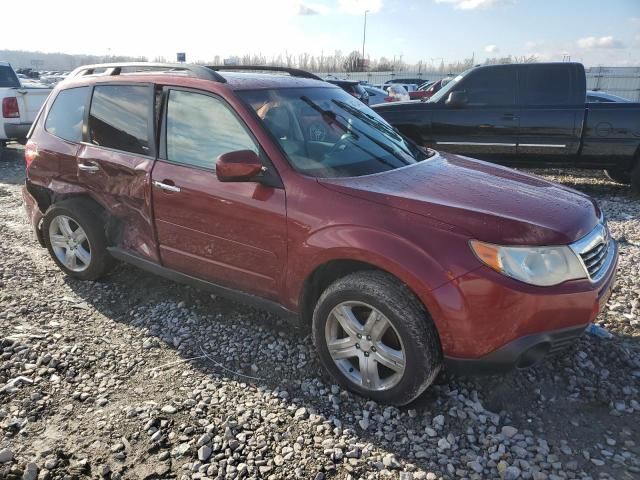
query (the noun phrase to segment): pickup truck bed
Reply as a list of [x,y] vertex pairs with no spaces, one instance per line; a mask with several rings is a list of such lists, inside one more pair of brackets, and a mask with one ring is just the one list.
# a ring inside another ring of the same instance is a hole
[[586,103],[585,73],[582,65],[575,63],[549,63],[545,64],[519,64],[475,67],[458,76],[427,101],[400,102],[377,105],[373,108],[390,123],[418,144],[511,166],[602,168],[616,181],[632,184],[640,192],[640,103]]
[[12,140],[20,140],[25,138],[40,109],[51,91],[50,88],[27,87],[22,85],[9,64],[0,62],[0,145]]

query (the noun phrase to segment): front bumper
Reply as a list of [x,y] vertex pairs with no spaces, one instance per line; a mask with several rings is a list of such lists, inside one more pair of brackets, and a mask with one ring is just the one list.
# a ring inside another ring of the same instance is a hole
[[481,267],[458,278],[434,291],[438,307],[433,316],[439,331],[446,363],[451,370],[467,372],[497,372],[515,368],[523,368],[533,365],[546,356],[572,343],[597,316],[607,301],[615,282],[618,252],[617,245],[610,239],[610,258],[602,275],[595,281],[588,279],[575,280],[553,287],[535,287],[504,276],[487,267]]
[[575,342],[584,332],[588,324],[580,326],[528,335],[517,339],[480,358],[472,359],[449,357],[445,357],[445,366],[448,371],[463,374],[491,374],[529,367],[538,363],[546,356],[560,352]]

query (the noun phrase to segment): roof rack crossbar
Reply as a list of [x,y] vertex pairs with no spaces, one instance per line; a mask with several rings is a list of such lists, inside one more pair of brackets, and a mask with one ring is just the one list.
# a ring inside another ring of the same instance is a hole
[[88,65],[81,66],[75,69],[70,73],[69,78],[93,75],[97,75],[94,71],[104,69],[105,71],[100,73],[100,75],[114,76],[121,75],[123,69],[140,69],[136,72],[146,72],[156,70],[160,70],[164,73],[179,72],[184,72],[200,79],[210,80],[222,83],[226,83],[226,79],[214,70],[205,66],[192,64],[174,63],[134,62],[123,62],[121,63],[108,63]]
[[316,75],[310,72],[296,68],[282,67],[259,65],[214,65],[205,67],[215,71],[255,71],[278,72],[283,72],[295,77],[306,78],[319,80],[323,80]]

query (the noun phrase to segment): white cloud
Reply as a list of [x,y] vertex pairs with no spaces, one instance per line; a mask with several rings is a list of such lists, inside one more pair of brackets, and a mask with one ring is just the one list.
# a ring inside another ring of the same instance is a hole
[[619,40],[616,39],[612,36],[603,36],[599,37],[591,36],[589,37],[580,38],[577,42],[578,47],[586,49],[600,48],[607,49],[612,49],[623,48],[624,44]]
[[487,45],[484,47],[484,51],[488,53],[495,53],[499,52],[499,50],[498,46],[494,44],[489,44],[491,45]]
[[324,15],[329,13],[330,9],[324,5],[306,2],[301,2],[299,5],[299,15],[305,16],[308,15]]
[[434,0],[438,3],[444,3],[453,4],[456,9],[471,10],[481,8],[488,8],[494,6],[498,4],[511,3],[511,0]]
[[338,0],[338,9],[343,13],[358,15],[363,15],[365,11],[369,10],[369,13],[375,13],[379,12],[382,8],[383,4],[382,0]]
[[528,41],[525,43],[525,47],[530,50],[536,49],[540,47],[545,43],[541,41]]
[[631,17],[630,20],[630,22],[636,25],[640,25],[640,17]]

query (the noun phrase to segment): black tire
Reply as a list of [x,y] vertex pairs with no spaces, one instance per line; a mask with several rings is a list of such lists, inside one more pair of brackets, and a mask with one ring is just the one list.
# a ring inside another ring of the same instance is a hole
[[640,195],[640,159],[637,159],[636,164],[631,171],[630,178],[631,189],[635,194]]
[[[52,205],[45,214],[42,225],[42,231],[45,244],[54,262],[69,276],[83,280],[96,280],[106,275],[112,268],[115,262],[107,250],[107,241],[101,214],[98,208],[85,200],[79,199],[68,199]],[[53,220],[62,215],[68,217],[85,231],[90,250],[90,260],[84,270],[80,271],[71,270],[59,260],[54,250],[50,236],[50,227]]]
[[[429,315],[419,301],[407,286],[391,275],[380,271],[362,271],[351,274],[336,281],[323,292],[316,305],[313,316],[312,334],[321,362],[335,380],[343,387],[379,402],[396,405],[405,405],[415,399],[433,382],[442,366],[442,354],[438,333]],[[404,347],[405,367],[400,379],[395,385],[383,390],[374,390],[365,388],[351,380],[340,370],[329,352],[325,331],[330,314],[335,307],[345,302],[363,302],[373,307],[388,318]]]
[[614,182],[627,185],[631,183],[631,170],[613,169],[605,169],[604,172],[607,177]]

